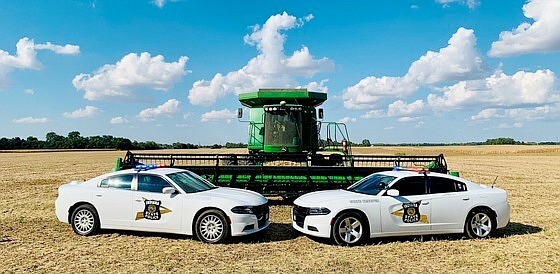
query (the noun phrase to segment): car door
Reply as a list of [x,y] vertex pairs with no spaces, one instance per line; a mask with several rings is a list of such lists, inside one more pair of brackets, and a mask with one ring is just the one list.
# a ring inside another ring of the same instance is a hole
[[94,192],[94,205],[98,213],[100,219],[101,227],[106,228],[128,228],[132,226],[132,222],[133,220],[131,216],[132,208],[132,200],[133,192],[131,188],[134,177],[134,174],[119,174],[101,180],[97,188]]
[[394,197],[385,195],[380,198],[381,214],[381,229],[383,234],[396,235],[422,234],[430,231],[431,209],[429,196],[427,193],[427,183],[424,175],[403,178],[392,184],[389,188],[399,190],[399,196]]
[[470,209],[472,202],[466,188],[466,184],[449,178],[430,176],[428,184],[431,198],[431,222],[433,231],[444,232],[459,232],[463,230],[465,220],[469,209]]
[[164,187],[173,187],[164,177],[153,174],[143,174],[139,173],[137,181],[136,190],[134,194],[133,210],[134,226],[137,230],[161,232],[178,232],[181,230],[182,212],[182,195],[178,193],[172,194],[163,194],[162,191]]

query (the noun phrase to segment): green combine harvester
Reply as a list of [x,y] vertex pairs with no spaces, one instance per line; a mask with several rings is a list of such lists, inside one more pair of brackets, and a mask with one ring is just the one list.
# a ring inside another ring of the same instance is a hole
[[[248,189],[267,195],[279,195],[285,198],[292,198],[307,192],[318,190],[343,188],[372,173],[387,170],[392,170],[395,166],[416,168],[421,167],[437,172],[447,173],[447,165],[443,156],[396,156],[374,155],[352,155],[346,124],[333,122],[322,122],[323,110],[318,108],[327,98],[327,93],[311,92],[306,89],[261,89],[256,92],[240,94],[239,100],[243,106],[249,108],[249,119],[241,122],[248,122],[248,154],[177,154],[155,153],[135,153],[128,151],[123,161],[119,159],[116,169],[132,168],[139,164],[157,164],[190,170],[206,178],[216,185]],[[241,107],[238,111],[238,118],[244,118]]]

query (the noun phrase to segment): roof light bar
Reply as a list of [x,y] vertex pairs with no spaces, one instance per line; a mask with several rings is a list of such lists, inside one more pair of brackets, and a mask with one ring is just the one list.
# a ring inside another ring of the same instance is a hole
[[396,171],[412,171],[420,173],[426,173],[430,171],[430,170],[424,167],[419,166],[409,167],[404,167],[395,165],[393,170]]
[[136,165],[135,168],[136,171],[149,170],[158,168],[163,167],[165,167],[165,165],[161,164],[138,164],[140,165]]

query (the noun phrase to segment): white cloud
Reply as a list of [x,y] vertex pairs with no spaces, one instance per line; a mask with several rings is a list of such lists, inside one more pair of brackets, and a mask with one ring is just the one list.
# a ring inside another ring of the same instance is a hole
[[50,121],[46,118],[39,118],[27,117],[23,117],[25,118],[13,119],[12,121],[13,123],[24,124],[29,124],[42,123],[46,123]]
[[207,112],[201,115],[201,120],[202,122],[215,121],[225,120],[229,123],[233,119],[237,117],[237,113],[226,108],[227,109],[219,110],[213,110],[209,112]]
[[387,130],[392,130],[395,128],[392,126],[387,126],[389,127],[385,127],[382,129]]
[[[332,70],[334,66],[333,62],[327,58],[315,59],[305,45],[299,50],[294,51],[289,57],[284,54],[284,44],[287,36],[281,32],[303,26],[304,23],[312,19],[312,14],[300,19],[284,13],[271,16],[262,27],[258,25],[254,26],[252,33],[244,37],[245,43],[256,47],[259,54],[253,58],[242,68],[236,71],[232,71],[226,74],[217,73],[211,80],[199,80],[195,82],[189,92],[189,99],[191,103],[196,105],[211,106],[217,99],[232,93],[237,94],[256,90],[260,88],[269,88],[273,87],[284,88],[297,86],[297,77],[312,77],[318,73]],[[311,88],[324,89],[320,83],[313,82],[308,84]]]
[[164,103],[165,104],[160,105],[155,108],[148,108],[141,111],[137,116],[140,120],[147,122],[149,121],[153,121],[159,116],[165,115],[169,116],[178,112],[179,112],[179,109],[180,101],[179,101],[175,99],[171,99]]
[[340,123],[346,123],[344,124],[351,122],[356,122],[357,120],[357,118],[345,117],[341,119],[337,122]]
[[399,122],[403,123],[416,122],[420,120],[420,117],[414,117],[404,116],[406,117],[402,117],[398,119],[398,123]]
[[26,89],[22,92],[25,94],[32,95],[34,95],[34,90],[32,89]]
[[67,118],[77,119],[82,118],[90,118],[100,114],[102,112],[99,108],[92,106],[86,106],[85,108],[76,110],[71,112],[67,112],[63,113],[63,116]]
[[91,100],[128,99],[133,98],[133,90],[141,88],[146,88],[163,91],[171,89],[185,74],[190,72],[184,69],[188,58],[185,56],[180,57],[176,62],[167,63],[162,55],[158,55],[153,57],[148,52],[144,52],[139,55],[135,53],[131,53],[125,56],[114,65],[104,65],[92,74],[80,74],[75,77],[72,82],[77,89],[85,91],[84,98]]
[[405,116],[418,114],[424,111],[424,104],[423,100],[417,100],[414,102],[409,104],[401,100],[399,100],[394,102],[388,106],[387,116],[391,117],[398,116]]
[[501,124],[497,127],[501,129],[518,128],[522,128],[524,124],[517,122],[512,124],[504,123]]
[[67,44],[63,46],[59,45],[53,44],[51,42],[47,42],[43,44],[37,44],[35,45],[35,49],[41,50],[43,49],[50,50],[57,54],[70,55],[76,55],[80,53],[80,47],[76,45]]
[[516,107],[527,105],[542,105],[560,100],[560,93],[558,89],[558,81],[553,72],[549,70],[538,70],[535,72],[528,72],[520,71],[510,76],[498,71],[493,75],[485,79],[472,81],[462,81],[454,85],[443,88],[443,95],[431,94],[427,96],[428,103],[433,109],[442,111],[462,108],[473,106],[508,108]]
[[474,121],[477,120],[488,120],[492,118],[497,114],[498,110],[496,109],[485,109],[481,111],[476,115],[472,116],[471,117],[470,119]]
[[360,117],[367,119],[380,118],[385,116],[385,112],[383,110],[379,109],[374,109],[369,111],[365,114]]
[[163,8],[166,2],[166,0],[153,0],[152,3],[158,7],[161,8]]
[[129,123],[129,120],[123,117],[119,116],[117,117],[111,118],[110,121],[111,124],[124,124]]
[[19,39],[16,45],[16,54],[12,55],[5,51],[0,49],[0,88],[6,87],[8,84],[8,74],[15,69],[32,69],[37,70],[42,68],[43,66],[37,58],[37,50],[50,50],[58,54],[75,54],[79,53],[79,46],[66,44],[68,45],[62,46],[56,45],[49,42],[42,44],[35,44],[33,40],[26,37]]
[[435,0],[435,2],[441,4],[445,7],[447,7],[452,3],[457,3],[466,5],[470,8],[468,9],[474,9],[480,5],[480,1],[478,0]]
[[189,127],[189,125],[185,123],[181,124],[176,124],[175,126],[179,128],[185,128]]
[[356,85],[349,87],[343,92],[344,106],[349,109],[370,109],[376,105],[380,100],[387,98],[405,98],[417,91],[420,87],[453,81],[458,81],[472,79],[476,79],[484,76],[489,69],[476,48],[476,38],[473,30],[467,29],[461,27],[457,31],[448,41],[448,46],[439,50],[438,52],[429,51],[411,64],[406,75],[402,77],[394,77],[384,76],[380,77],[370,76],[359,81]]
[[532,23],[524,22],[520,24],[517,28],[510,31],[504,31],[500,33],[498,41],[493,42],[488,55],[493,56],[508,56],[528,53],[533,52],[548,52],[560,50],[560,17],[560,1],[556,0],[529,0],[523,7],[523,11],[525,16],[534,20]]

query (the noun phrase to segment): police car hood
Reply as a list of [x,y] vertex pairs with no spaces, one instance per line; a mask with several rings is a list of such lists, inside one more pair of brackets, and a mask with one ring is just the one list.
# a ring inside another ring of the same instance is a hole
[[266,203],[267,199],[263,196],[255,192],[247,190],[239,189],[224,187],[219,187],[217,188],[197,193],[197,198],[207,199],[212,200],[217,199],[221,199],[233,202],[240,205],[260,205]]
[[361,194],[341,189],[336,190],[331,190],[319,191],[306,194],[301,196],[294,201],[294,204],[305,207],[324,207],[330,205],[328,204],[334,201],[345,200],[357,199],[355,198],[373,197],[371,195]]

